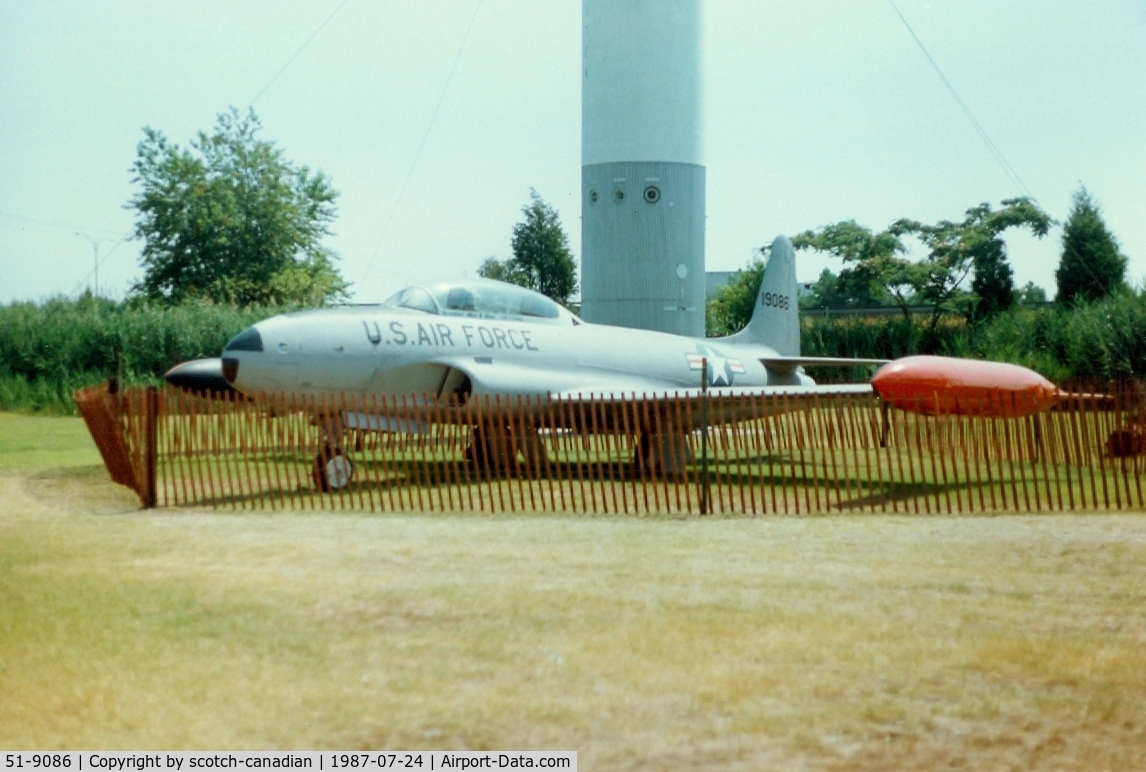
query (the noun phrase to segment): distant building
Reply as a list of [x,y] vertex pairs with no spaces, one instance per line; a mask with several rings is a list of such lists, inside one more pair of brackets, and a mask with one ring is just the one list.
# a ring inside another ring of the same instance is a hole
[[712,300],[716,295],[720,288],[727,284],[731,277],[737,273],[736,271],[707,271],[705,275],[706,280],[705,289],[705,294],[706,300]]
[[[706,279],[705,288],[705,292],[706,300],[712,300],[720,289],[728,283],[735,274],[739,273],[739,271],[708,271],[705,275]],[[797,297],[801,298],[806,296],[812,294],[815,282],[799,282],[797,285]]]

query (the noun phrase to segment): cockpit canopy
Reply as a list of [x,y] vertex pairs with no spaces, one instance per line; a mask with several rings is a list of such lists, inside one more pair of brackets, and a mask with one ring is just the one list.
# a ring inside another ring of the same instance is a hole
[[554,321],[573,316],[551,299],[535,291],[495,280],[477,279],[443,283],[427,288],[415,286],[407,287],[386,301],[383,305],[410,309],[438,315],[484,318],[524,318],[534,321]]

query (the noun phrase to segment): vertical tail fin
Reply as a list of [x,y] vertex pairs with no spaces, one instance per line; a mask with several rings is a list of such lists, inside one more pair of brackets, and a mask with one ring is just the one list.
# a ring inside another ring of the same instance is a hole
[[790,240],[781,234],[772,244],[753,312],[748,325],[741,331],[724,339],[731,343],[763,345],[773,349],[781,356],[800,356],[800,336],[794,249]]

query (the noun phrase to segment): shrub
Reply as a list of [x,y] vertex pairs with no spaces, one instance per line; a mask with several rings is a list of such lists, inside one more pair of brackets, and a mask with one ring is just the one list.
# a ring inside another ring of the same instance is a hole
[[[937,329],[934,341],[928,341],[926,323],[922,318],[884,317],[805,318],[802,324],[802,353],[809,356],[831,356],[893,359],[911,354],[928,353],[1012,362],[1034,369],[1055,382],[1071,379],[1108,380],[1132,377],[1146,377],[1146,289],[1138,293],[1123,291],[1099,301],[1069,308],[1013,309],[977,326],[949,316]],[[822,369],[812,374],[819,379],[838,380],[840,375]],[[864,374],[853,370],[845,373],[850,381]]]
[[78,300],[56,298],[41,304],[18,302],[0,308],[0,409],[59,409],[62,403],[71,411],[70,391],[120,374],[128,383],[156,383],[168,368],[181,361],[219,354],[226,342],[239,331],[278,309],[247,309],[205,304],[159,307],[137,302],[121,304],[87,295]]

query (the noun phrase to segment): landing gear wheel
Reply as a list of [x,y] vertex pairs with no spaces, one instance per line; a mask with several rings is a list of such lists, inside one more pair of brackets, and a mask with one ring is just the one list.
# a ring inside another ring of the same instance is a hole
[[328,492],[342,490],[351,482],[354,474],[354,464],[339,447],[331,452],[322,452],[315,458],[313,473],[316,485],[321,492]]
[[477,470],[491,472],[504,472],[517,467],[517,445],[508,429],[503,430],[499,429],[487,432],[483,427],[475,427],[472,432],[470,445],[465,450],[465,459]]
[[1109,435],[1106,445],[1108,456],[1115,458],[1129,458],[1146,453],[1146,425],[1128,425],[1114,431]]
[[657,433],[641,432],[632,459],[632,468],[640,473],[675,475],[683,475],[688,462],[694,460],[685,436],[678,434],[673,435]]

